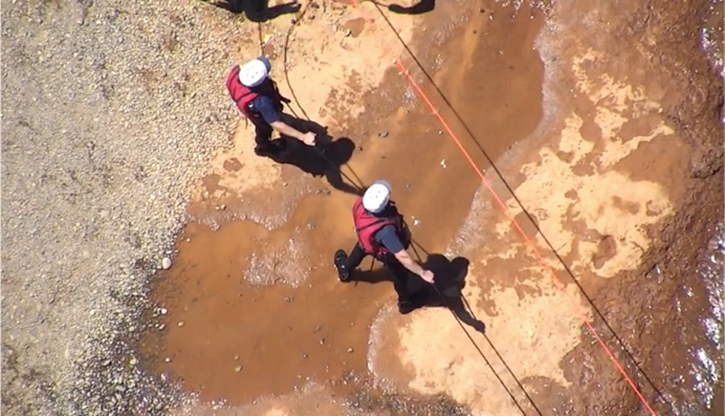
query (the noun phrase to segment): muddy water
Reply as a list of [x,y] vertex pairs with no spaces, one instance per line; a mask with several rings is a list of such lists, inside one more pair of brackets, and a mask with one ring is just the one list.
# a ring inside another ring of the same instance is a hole
[[[306,192],[295,205],[285,207],[286,221],[234,221],[222,225],[216,232],[201,224],[189,224],[179,239],[174,267],[158,276],[153,298],[166,312],[144,342],[149,370],[179,381],[188,390],[199,394],[201,400],[244,404],[268,394],[284,395],[310,382],[341,380],[346,373],[366,374],[370,324],[383,308],[395,303],[390,282],[338,284],[330,261],[336,248],[350,248],[354,242],[349,210],[355,196],[330,189],[320,179],[303,188],[294,181],[295,167],[283,167],[284,185],[263,197],[251,191],[240,200],[217,201],[230,211],[237,204],[254,205],[257,198],[263,207],[275,200],[284,205],[284,193]],[[420,38],[412,46],[426,45],[419,59],[457,114],[446,108],[444,99],[408,56],[402,59],[442,112],[480,166],[486,166],[479,145],[494,159],[534,129],[540,119],[542,67],[532,44],[542,20],[533,9],[520,13],[490,4],[475,13],[465,25],[471,11],[453,2],[442,5],[422,20]],[[393,183],[394,198],[411,224],[415,239],[429,252],[442,253],[464,220],[479,181],[427,109],[397,72],[392,70],[378,92],[367,98],[372,109],[355,122],[351,132],[334,132],[355,139],[358,151],[347,167],[367,183],[381,176]],[[401,100],[392,116],[375,110],[381,97]],[[220,178],[212,177],[204,181],[208,191],[214,191]],[[229,170],[236,172],[244,168],[230,160]],[[386,274],[371,273],[368,278],[378,280]],[[379,267],[364,261],[362,268]]]
[[[430,309],[408,319],[385,315],[376,322],[372,359],[375,373],[407,391],[429,393],[446,392],[479,412],[514,414],[518,409],[501,387],[508,387],[531,414],[535,405],[545,414],[648,414],[646,409],[611,363],[609,357],[583,325],[584,320],[590,321],[658,414],[722,414],[721,330],[712,331],[722,319],[720,290],[710,275],[697,274],[697,258],[708,236],[719,233],[708,227],[722,216],[720,178],[693,182],[691,167],[701,144],[671,123],[673,116],[657,114],[681,112],[691,105],[681,93],[663,93],[676,76],[650,66],[662,59],[702,62],[702,56],[682,54],[679,43],[670,44],[672,51],[654,50],[595,35],[609,29],[613,34],[642,20],[643,4],[631,3],[631,9],[617,11],[586,2],[572,2],[558,8],[538,46],[544,52],[547,69],[545,121],[532,136],[516,145],[529,150],[507,152],[499,163],[525,205],[571,269],[581,288],[566,280],[564,291],[554,290],[547,273],[498,212],[485,189],[476,195],[471,213],[450,251],[471,258],[465,296],[473,299],[473,311],[487,323],[487,338],[476,336],[486,356],[495,358],[493,368],[487,368],[462,334],[448,314]],[[655,11],[663,27],[681,23],[689,11],[684,8]],[[523,229],[541,250],[550,251],[549,244],[529,226]],[[521,210],[501,186],[496,186],[514,215]],[[544,255],[559,275],[566,275],[553,256]],[[698,40],[691,20],[686,46]],[[722,266],[712,259],[710,267],[721,277]],[[703,135],[699,139],[715,142],[718,136]],[[702,125],[712,125],[713,119],[703,117]],[[401,348],[387,348],[393,339]],[[691,75],[702,71],[702,65],[694,67]],[[518,382],[531,397],[524,397]]]
[[[514,414],[518,411],[501,386],[507,386],[528,413],[561,414],[647,414],[642,405],[582,323],[582,316],[592,323],[658,414],[722,414],[722,246],[716,238],[702,251],[706,237],[722,233],[708,226],[723,212],[698,192],[722,196],[722,184],[711,179],[693,182],[690,166],[701,142],[688,139],[682,95],[669,57],[641,45],[657,45],[661,30],[680,24],[666,19],[669,13],[691,18],[685,6],[649,11],[643,1],[609,8],[584,1],[555,6],[537,46],[546,63],[546,79],[534,43],[543,22],[537,11],[525,7],[438,1],[434,12],[421,17],[413,50],[445,96],[444,100],[407,55],[403,60],[480,166],[488,167],[479,145],[490,154],[577,278],[581,289],[568,280],[564,291],[559,291],[484,193],[468,166],[397,71],[390,70],[380,90],[365,98],[367,112],[355,121],[338,114],[346,130],[332,132],[335,137],[351,137],[356,146],[349,168],[367,184],[381,176],[392,181],[395,199],[411,223],[415,238],[431,253],[447,252],[470,260],[465,293],[478,317],[486,321],[488,341],[475,334],[494,367],[486,367],[445,309],[428,308],[403,318],[396,314],[390,282],[337,284],[330,262],[333,250],[354,244],[349,210],[354,196],[330,188],[323,178],[301,179],[295,167],[283,166],[281,187],[248,190],[225,201],[226,211],[247,210],[253,220],[225,223],[216,231],[191,223],[180,238],[174,267],[159,276],[154,299],[169,311],[158,322],[165,326],[146,337],[147,369],[174,379],[206,401],[224,400],[251,414],[262,414],[277,404],[297,415],[320,410],[313,402],[329,405],[321,412],[337,415],[348,405],[375,414],[397,414],[406,402],[411,414],[456,414],[451,399],[477,413]],[[489,169],[489,176],[529,238],[543,251],[549,247]],[[355,36],[384,22],[367,18],[349,23]],[[703,19],[709,47],[721,18]],[[242,173],[251,168],[231,161],[224,169]],[[207,178],[208,190],[220,186],[221,178]],[[431,408],[437,394],[445,397],[442,406]],[[368,390],[361,380],[372,377],[376,380]],[[379,273],[366,273],[371,280],[381,280]],[[388,32],[380,42],[396,41]]]

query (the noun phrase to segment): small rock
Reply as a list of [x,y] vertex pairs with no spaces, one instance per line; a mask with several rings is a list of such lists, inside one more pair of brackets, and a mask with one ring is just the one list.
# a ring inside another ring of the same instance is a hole
[[286,297],[285,298],[285,302],[289,302],[288,303],[292,302],[294,298],[288,296]]
[[353,32],[349,29],[347,29],[345,35],[347,37],[349,37],[351,34]]
[[166,315],[168,311],[166,308],[160,308],[159,311],[161,315]]
[[130,367],[131,366],[135,366],[137,364],[137,360],[136,358],[132,358],[129,362]]
[[322,337],[319,342],[321,346],[324,346],[325,342],[325,338],[323,337]]
[[164,257],[161,264],[163,269],[166,270],[170,269],[172,265],[172,261],[168,257]]
[[355,350],[351,347],[347,349],[348,354],[349,353],[353,353],[354,351]]
[[166,357],[165,360],[166,363],[170,363],[171,362],[171,358],[170,357]]
[[378,136],[382,138],[384,138],[388,137],[389,133],[388,131],[385,131],[378,134]]
[[110,359],[105,361],[104,360],[103,366],[107,367],[108,366],[111,364],[111,360]]
[[219,207],[221,211],[222,211],[226,210],[226,206],[225,204],[221,204],[220,207]]
[[484,13],[485,11],[485,7],[484,9],[483,7],[479,9],[480,14],[481,13]]
[[234,358],[235,361],[238,361],[239,360],[239,356],[237,355],[235,355]]
[[183,321],[179,321],[177,325],[180,327],[183,327],[184,326],[184,322]]
[[158,326],[158,330],[161,331],[165,328],[165,324],[161,324]]
[[440,164],[444,169],[448,167],[447,166],[445,162],[445,159],[443,159],[440,163]]
[[236,372],[240,372],[242,369],[242,367],[243,366],[239,365],[235,367],[234,370]]
[[438,134],[441,135],[443,134],[443,131],[441,130],[439,130]]
[[405,186],[406,189],[408,189],[412,186],[411,185],[410,183],[406,183]]
[[302,357],[304,359],[308,358],[308,356],[305,352],[304,354],[303,352]]

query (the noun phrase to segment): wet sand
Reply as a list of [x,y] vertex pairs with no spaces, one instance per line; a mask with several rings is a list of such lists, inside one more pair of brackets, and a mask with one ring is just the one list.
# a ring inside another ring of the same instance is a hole
[[[367,184],[382,176],[391,181],[396,202],[407,217],[423,256],[448,271],[456,258],[468,261],[463,293],[475,316],[486,324],[486,337],[469,329],[493,367],[486,365],[446,308],[427,308],[402,317],[394,311],[394,291],[384,272],[366,270],[362,278],[373,282],[338,283],[330,260],[335,250],[354,245],[350,209],[355,196],[332,187],[327,167],[319,178],[302,177],[297,167],[253,159],[225,161],[224,171],[254,180],[219,199],[191,206],[197,217],[221,228],[191,223],[180,237],[174,267],[159,274],[153,297],[167,312],[143,342],[148,371],[167,374],[205,402],[222,401],[235,406],[269,403],[267,410],[238,408],[245,413],[273,411],[274,403],[296,414],[312,412],[308,394],[294,391],[315,384],[313,397],[341,396],[340,409],[360,401],[361,394],[398,394],[403,403],[418,403],[431,414],[449,414],[444,405],[432,410],[437,396],[477,414],[516,414],[518,404],[526,413],[585,414],[645,414],[644,408],[582,323],[589,320],[657,413],[719,410],[707,395],[722,387],[721,374],[697,370],[703,365],[714,368],[721,345],[702,323],[721,320],[711,293],[723,290],[714,279],[701,280],[695,270],[706,247],[720,254],[717,243],[706,243],[721,209],[722,184],[712,176],[692,178],[693,161],[710,143],[693,141],[676,120],[683,98],[664,88],[676,76],[665,72],[653,77],[649,52],[595,33],[599,24],[628,27],[616,10],[593,11],[582,4],[560,4],[543,13],[537,8],[490,4],[475,7],[458,3],[441,4],[417,20],[411,48],[460,117],[460,121],[410,58],[402,58],[502,199],[564,285],[557,285],[480,184],[474,172],[400,74],[389,68],[379,89],[364,94],[365,112],[353,118],[338,109],[329,134],[354,141],[354,150],[342,172]],[[396,41],[380,18],[354,23],[350,32],[376,30],[382,41]],[[715,187],[715,193],[701,200],[703,210],[696,221],[691,218],[692,191]],[[483,148],[536,222],[535,227],[484,158]],[[228,180],[220,175],[206,178],[201,193],[215,194]],[[667,231],[691,226],[701,231],[678,241],[668,240]],[[391,410],[389,400],[370,400],[362,410],[378,414]],[[554,255],[551,245],[574,274],[578,286]],[[617,336],[630,351],[623,353]],[[454,278],[441,272],[441,281]],[[642,11],[632,5],[632,16]]]

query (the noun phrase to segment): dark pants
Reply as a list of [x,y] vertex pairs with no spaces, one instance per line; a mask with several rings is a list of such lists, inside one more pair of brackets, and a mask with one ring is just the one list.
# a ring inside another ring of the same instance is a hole
[[263,120],[252,120],[252,124],[254,124],[255,128],[255,141],[257,145],[265,145],[269,143],[272,136],[274,130],[273,130],[272,126],[267,123]]
[[[393,256],[389,254],[388,258],[381,260],[386,267],[393,273],[393,282],[395,290],[398,296],[398,301],[409,301],[411,298],[408,288],[408,277],[409,271]],[[361,263],[368,254],[364,250],[358,242],[348,256],[345,264],[347,269],[352,273]]]

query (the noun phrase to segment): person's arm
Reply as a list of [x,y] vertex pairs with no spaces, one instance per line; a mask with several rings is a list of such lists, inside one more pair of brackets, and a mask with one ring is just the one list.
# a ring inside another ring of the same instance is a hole
[[281,115],[274,103],[269,97],[263,95],[256,97],[254,103],[255,107],[260,113],[265,121],[272,126],[273,129],[283,135],[295,138],[310,146],[315,146],[315,133],[303,133],[285,123],[281,119]]
[[394,226],[387,225],[376,234],[376,239],[391,252],[393,253],[396,258],[406,269],[419,276],[428,283],[433,283],[434,275],[431,271],[425,269],[418,264],[409,254],[398,236]]
[[399,262],[410,271],[418,275],[424,280],[429,283],[433,283],[434,279],[434,274],[430,271],[425,269],[418,264],[410,255],[407,250],[403,249],[393,254]]
[[303,133],[292,127],[280,120],[275,122],[270,123],[273,129],[283,135],[293,137],[301,141],[310,146],[315,146],[315,134],[311,132]]

